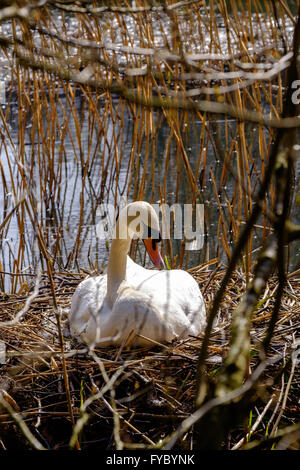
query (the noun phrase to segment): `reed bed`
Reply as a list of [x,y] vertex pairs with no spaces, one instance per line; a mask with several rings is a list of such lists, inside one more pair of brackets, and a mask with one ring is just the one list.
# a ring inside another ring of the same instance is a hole
[[[88,420],[77,435],[81,449],[115,449],[114,431],[115,417],[119,422],[117,445],[121,448],[152,448],[161,444],[194,409],[195,373],[202,336],[182,341],[178,340],[168,345],[153,344],[150,349],[127,346],[97,349],[91,354],[83,345],[68,337],[68,327],[65,314],[70,304],[70,299],[79,278],[58,274],[55,279],[57,305],[61,313],[65,342],[65,358],[69,380],[73,414],[76,424],[86,412]],[[19,323],[2,328],[2,340],[6,345],[6,362],[1,368],[0,388],[5,391],[5,397],[14,411],[19,413],[33,434],[46,448],[57,449],[68,448],[72,435],[72,424],[65,392],[62,371],[62,358],[53,308],[51,291],[42,277],[40,295],[34,299]],[[251,412],[248,424],[241,422],[239,427],[233,430],[228,442],[224,443],[225,448],[242,447],[249,443],[270,438],[277,427],[279,416],[281,428],[296,423],[299,393],[299,370],[286,365],[300,320],[299,297],[299,278],[295,273],[290,276],[270,354],[280,356],[279,364],[269,366],[264,373],[255,407]],[[234,275],[225,294],[218,320],[213,331],[207,362],[207,375],[211,383],[226,354],[229,344],[231,313],[238,304],[245,287],[245,277],[239,269]],[[256,364],[261,344],[272,312],[273,296],[277,283],[275,276],[269,282],[263,297],[253,317],[251,332],[251,368]],[[29,445],[9,413],[2,406],[0,410],[1,434],[1,447],[9,449],[23,449]],[[212,272],[199,267],[192,273],[203,289],[207,306],[212,300],[222,275],[222,270]],[[13,319],[18,311],[23,308],[27,296],[11,295],[0,298],[1,321]],[[177,443],[177,448],[183,450],[193,450],[197,437],[191,428]],[[267,409],[258,427],[251,431],[255,421],[264,411],[267,404]],[[103,368],[112,384],[109,388],[103,376]],[[270,449],[275,442],[266,440],[265,448]],[[244,439],[249,431],[252,438]],[[293,385],[290,389],[290,377]]]
[[[6,94],[0,109],[0,320],[1,340],[6,346],[6,362],[0,368],[0,386],[11,409],[0,408],[0,445],[4,448],[24,448],[34,444],[33,437],[45,448],[134,448],[164,445],[164,441],[194,409],[196,366],[202,338],[192,338],[165,346],[153,344],[152,349],[112,348],[89,351],[68,336],[66,317],[72,295],[78,283],[87,274],[94,275],[106,268],[109,242],[97,239],[98,207],[104,201],[119,205],[122,198],[172,204],[204,204],[204,246],[196,252],[185,250],[185,239],[175,242],[163,239],[162,250],[170,266],[189,268],[203,290],[208,311],[219,285],[234,245],[256,200],[255,195],[265,174],[277,119],[282,113],[285,77],[294,24],[293,2],[252,0],[241,2],[220,0],[203,2],[168,2],[168,10],[140,1],[135,1],[137,10],[128,2],[96,2],[87,10],[87,3],[49,2],[37,11],[32,24],[18,19],[1,20],[0,40],[9,75],[0,79],[5,82]],[[296,423],[299,391],[298,373],[289,360],[299,324],[299,241],[289,248],[289,275],[270,354],[281,358],[264,372],[259,395],[249,415],[249,422],[233,430],[224,448],[244,447],[257,440],[268,449],[277,444],[275,429]],[[257,252],[272,232],[268,211],[273,209],[276,192],[272,184],[264,202],[266,209],[249,235],[240,266],[234,273],[226,290],[208,350],[207,376],[212,388],[215,375],[228,351],[231,316],[251,278]],[[271,314],[278,279],[274,276],[269,281],[252,319],[251,334],[251,368],[256,364],[259,348]],[[192,427],[177,443],[179,449],[194,449],[197,438]],[[134,241],[130,255],[143,265],[146,261],[145,252]],[[31,433],[26,439],[17,424],[15,412],[19,413]],[[245,109],[266,117],[264,121],[254,122],[253,113],[243,114]],[[293,198],[293,217],[297,222],[297,193]],[[214,113],[203,108],[204,99],[211,104]],[[282,70],[276,65],[281,57]]]

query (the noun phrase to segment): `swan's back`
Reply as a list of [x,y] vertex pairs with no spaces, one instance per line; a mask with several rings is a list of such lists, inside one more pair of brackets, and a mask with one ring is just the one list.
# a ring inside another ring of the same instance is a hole
[[[177,337],[185,338],[189,335],[198,335],[204,328],[206,318],[204,302],[197,283],[190,274],[181,270],[148,270],[135,263],[127,256],[126,280],[119,286],[118,295],[112,308],[107,305],[107,275],[89,278],[80,283],[73,296],[70,314],[71,335],[79,336],[88,343],[95,342],[100,345],[121,344],[128,336],[132,330],[142,335],[159,342],[167,342]],[[151,343],[139,338],[134,344],[146,344],[151,347]]]

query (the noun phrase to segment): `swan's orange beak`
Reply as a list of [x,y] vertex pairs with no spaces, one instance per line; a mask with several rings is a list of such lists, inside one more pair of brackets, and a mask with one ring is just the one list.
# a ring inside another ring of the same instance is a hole
[[144,244],[151,260],[155,266],[156,268],[161,269],[165,268],[165,265],[163,260],[159,249],[159,245],[157,241],[151,238],[145,238],[147,239],[143,239]]

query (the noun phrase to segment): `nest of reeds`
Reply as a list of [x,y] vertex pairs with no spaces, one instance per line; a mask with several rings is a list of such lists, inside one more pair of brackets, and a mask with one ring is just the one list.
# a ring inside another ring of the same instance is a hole
[[[115,449],[115,430],[117,425],[119,439],[125,447],[147,447],[156,445],[178,428],[179,424],[195,409],[196,375],[198,357],[202,342],[202,335],[166,345],[153,344],[151,348],[114,347],[96,350],[92,353],[67,334],[67,310],[73,293],[79,281],[78,276],[60,275],[55,277],[56,298],[64,336],[64,358],[69,382],[72,411],[71,417],[66,394],[61,347],[56,319],[53,310],[51,291],[46,279],[21,319],[15,324],[1,328],[1,340],[6,348],[5,360],[0,367],[0,388],[11,409],[19,415],[33,434],[46,449],[68,449],[74,423],[78,422],[84,408],[87,419],[77,435],[77,443],[83,449]],[[253,436],[263,436],[274,424],[280,414],[280,424],[289,425],[294,423],[297,411],[299,392],[299,379],[296,375],[297,370],[290,367],[282,374],[277,373],[285,364],[293,343],[300,318],[300,281],[296,276],[290,275],[282,302],[280,316],[271,346],[271,354],[282,354],[282,361],[266,369],[262,381],[264,393],[260,394],[251,413],[252,419],[260,414],[272,396],[273,401]],[[213,384],[230,345],[230,332],[231,314],[238,304],[245,289],[244,275],[236,270],[224,295],[221,310],[210,341],[206,363],[206,372],[209,383]],[[256,363],[260,346],[272,314],[273,298],[277,283],[276,276],[269,280],[263,297],[259,303],[252,319],[251,335],[250,368]],[[31,446],[10,412],[0,407],[0,445],[6,449],[22,449]],[[203,292],[208,310],[223,275],[222,270],[209,271],[193,269],[193,275],[199,283]],[[5,322],[13,319],[24,307],[28,295],[2,295],[0,299],[0,321]],[[232,431],[229,442],[223,444],[230,449],[245,435],[244,423]],[[177,444],[179,449],[194,449],[194,437],[192,427]]]

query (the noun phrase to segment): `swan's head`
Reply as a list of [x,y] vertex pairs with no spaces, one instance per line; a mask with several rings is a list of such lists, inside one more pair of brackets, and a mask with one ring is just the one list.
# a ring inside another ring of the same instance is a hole
[[158,217],[153,207],[149,203],[142,201],[137,201],[127,205],[120,211],[116,226],[116,237],[120,239],[137,238],[143,240],[145,246],[151,260],[158,269],[161,269],[165,267],[159,248],[159,243],[161,240],[159,221]]

